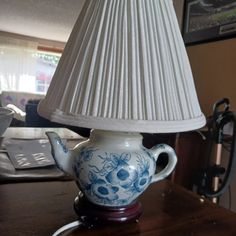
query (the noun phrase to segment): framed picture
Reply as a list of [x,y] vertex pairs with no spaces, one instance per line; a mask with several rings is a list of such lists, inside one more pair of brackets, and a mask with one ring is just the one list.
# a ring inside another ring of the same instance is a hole
[[186,44],[193,44],[212,41],[223,39],[236,36],[236,0],[185,0],[184,18],[183,29],[183,37]]

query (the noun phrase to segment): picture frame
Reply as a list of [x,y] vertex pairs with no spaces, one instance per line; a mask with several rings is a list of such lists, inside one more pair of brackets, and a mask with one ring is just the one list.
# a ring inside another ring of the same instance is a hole
[[183,38],[186,45],[190,45],[195,44],[231,38],[236,36],[236,0],[185,0],[184,12],[183,31]]

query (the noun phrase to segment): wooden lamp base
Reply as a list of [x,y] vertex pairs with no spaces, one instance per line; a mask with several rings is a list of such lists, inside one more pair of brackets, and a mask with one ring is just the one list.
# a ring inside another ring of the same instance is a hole
[[85,225],[94,225],[106,223],[108,222],[113,223],[120,223],[124,222],[137,221],[142,213],[142,209],[141,204],[140,202],[135,202],[131,204],[124,207],[105,207],[93,204],[83,196],[79,195],[81,196],[76,197],[74,203],[74,208],[79,218],[84,224]]

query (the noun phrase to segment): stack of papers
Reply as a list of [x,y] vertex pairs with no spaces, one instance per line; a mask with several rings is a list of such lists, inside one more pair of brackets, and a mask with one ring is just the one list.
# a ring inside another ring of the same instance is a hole
[[7,152],[8,152],[9,157],[15,169],[22,169],[37,168],[56,165],[55,164],[55,162],[51,154],[51,147],[49,141],[45,139],[33,140],[8,139],[6,143],[5,142]]

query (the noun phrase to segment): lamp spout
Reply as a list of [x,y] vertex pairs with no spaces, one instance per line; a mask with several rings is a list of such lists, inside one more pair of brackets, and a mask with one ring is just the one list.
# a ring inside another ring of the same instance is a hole
[[54,132],[46,132],[46,134],[48,138],[51,145],[52,155],[55,161],[58,168],[64,172],[72,176],[74,176],[72,168],[73,158],[74,160],[72,152],[67,148],[59,136]]

